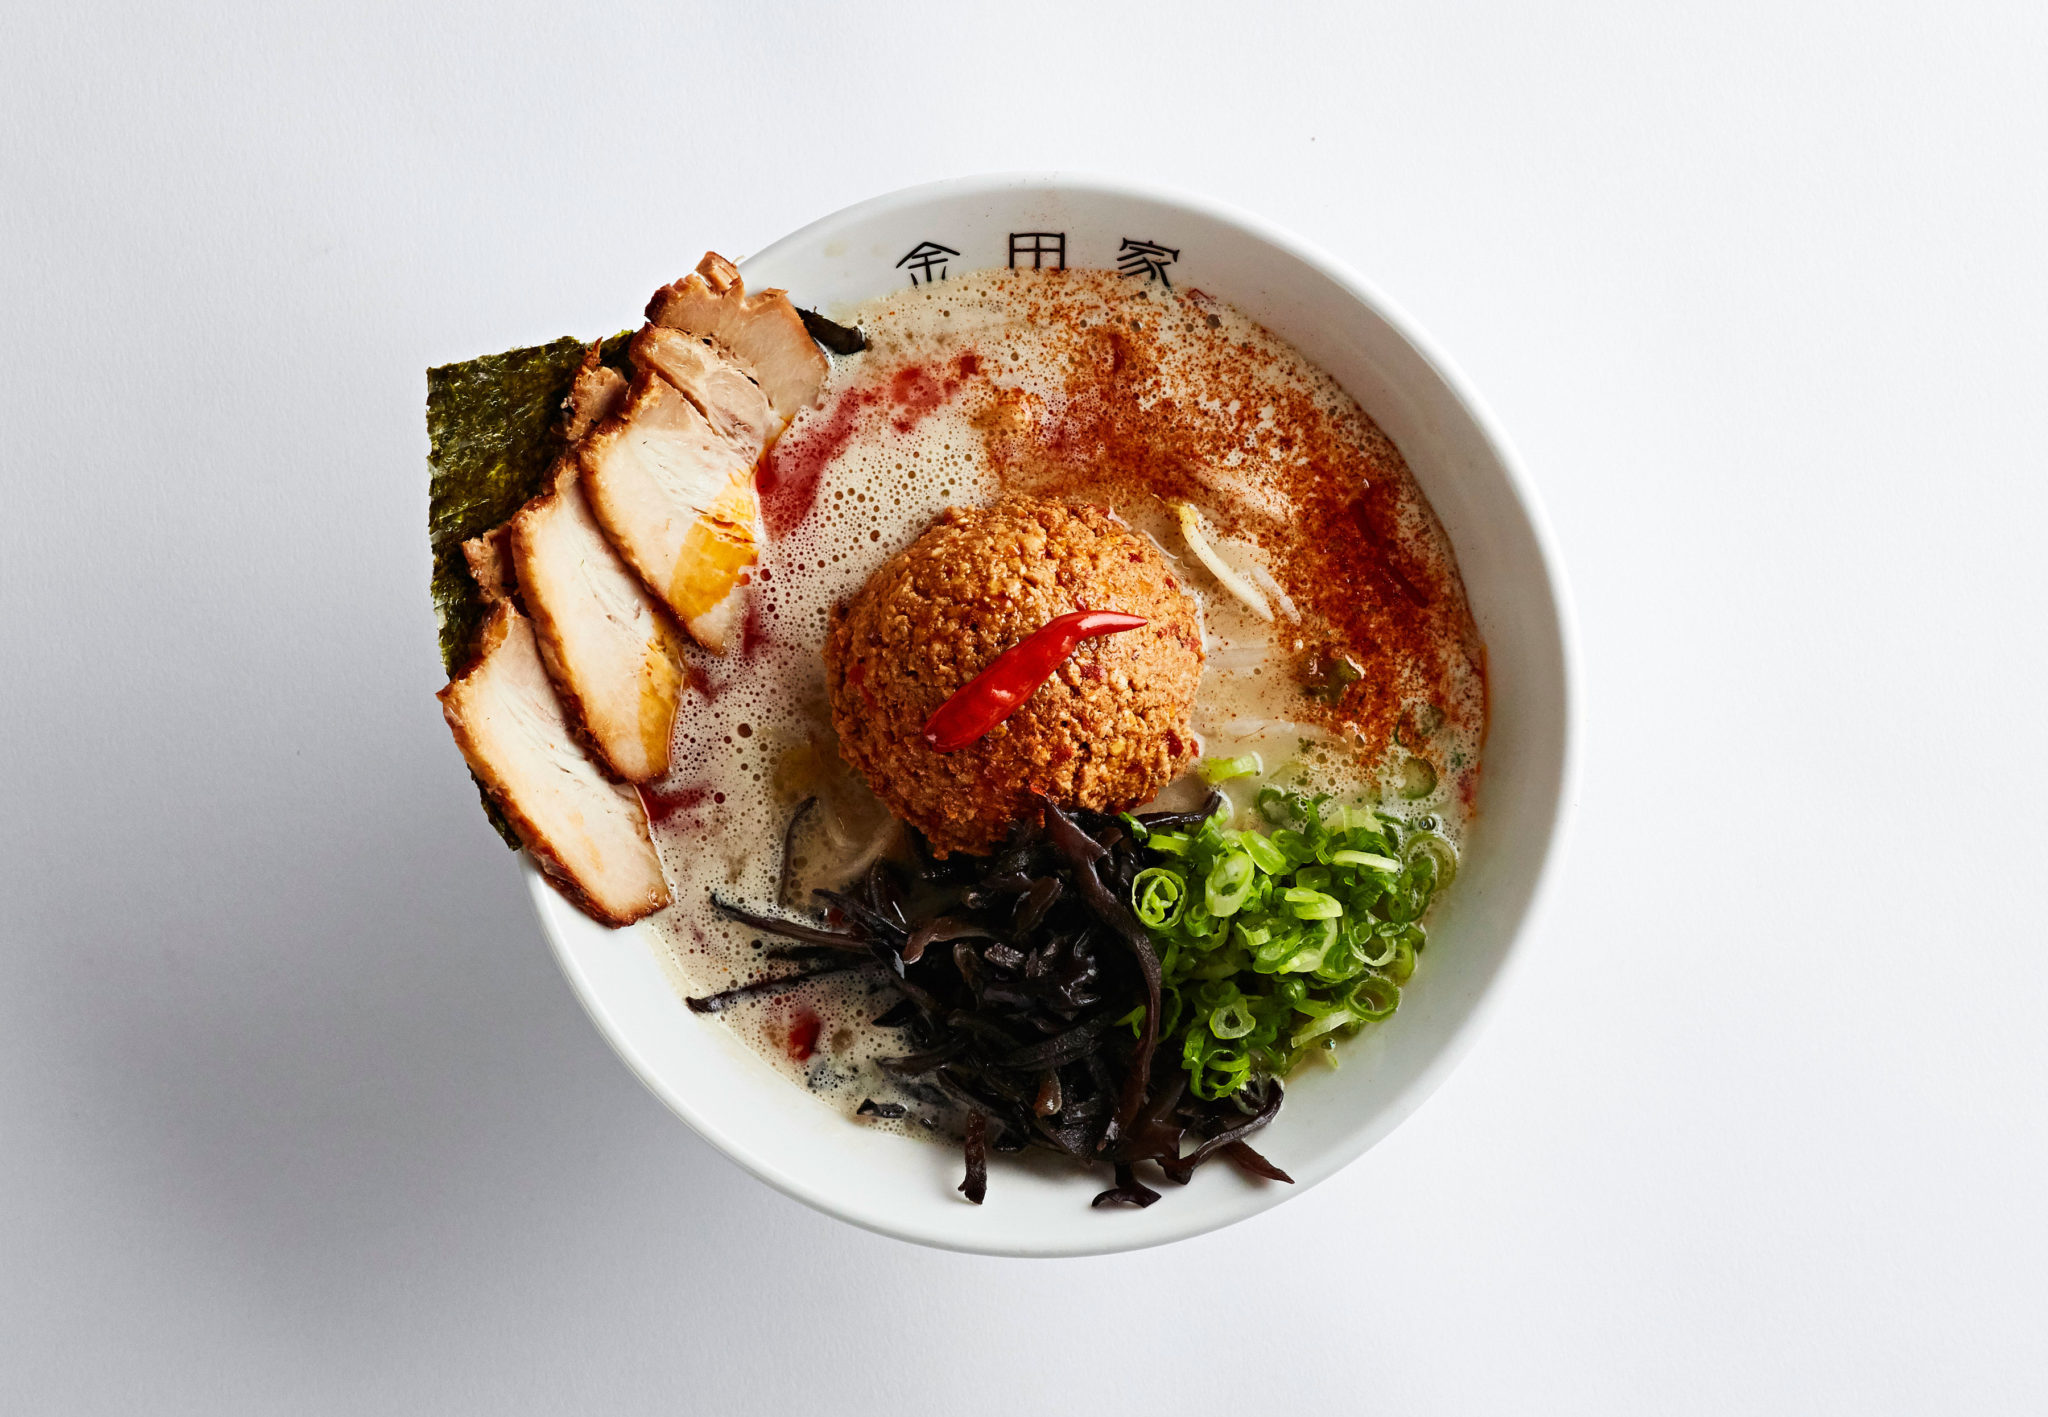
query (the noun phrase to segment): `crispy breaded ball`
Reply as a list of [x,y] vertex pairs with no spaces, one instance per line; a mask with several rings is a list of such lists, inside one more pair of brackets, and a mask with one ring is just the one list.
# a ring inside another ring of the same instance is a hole
[[[1016,497],[984,509],[949,508],[912,545],[879,568],[855,597],[835,608],[825,650],[828,689],[842,753],[893,812],[924,832],[937,854],[991,851],[1039,793],[1067,807],[1121,812],[1148,800],[1192,760],[1198,747],[1189,722],[1203,655],[1197,607],[1152,543],[1099,507]],[[978,742],[943,755],[926,744],[921,733],[930,715],[1004,652],[1055,618],[1077,609],[1123,611],[1148,620],[1140,629],[1085,640],[1011,716]]]

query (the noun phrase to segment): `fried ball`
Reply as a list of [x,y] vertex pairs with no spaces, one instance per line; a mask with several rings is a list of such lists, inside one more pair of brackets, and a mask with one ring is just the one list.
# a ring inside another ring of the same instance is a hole
[[[1203,657],[1198,609],[1153,544],[1100,507],[1017,497],[984,509],[949,508],[912,545],[879,568],[853,598],[835,608],[825,650],[828,690],[843,755],[891,810],[924,833],[937,854],[990,852],[1041,794],[1063,805],[1115,813],[1148,801],[1194,758],[1199,748],[1189,720]],[[930,715],[1004,652],[1055,618],[1077,609],[1122,611],[1146,618],[1145,627],[1084,641],[1010,717],[978,741],[953,753],[939,754],[921,736]]]

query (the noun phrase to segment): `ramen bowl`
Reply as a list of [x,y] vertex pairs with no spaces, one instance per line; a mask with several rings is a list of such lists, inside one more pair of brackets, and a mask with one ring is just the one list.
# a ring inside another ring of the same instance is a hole
[[1306,1068],[1290,1080],[1287,1103],[1257,1145],[1296,1179],[1292,1186],[1254,1179],[1211,1165],[1146,1210],[1089,1207],[1108,1177],[1049,1157],[996,1157],[983,1206],[960,1196],[960,1150],[863,1127],[792,1084],[714,1017],[690,1013],[658,961],[664,946],[650,926],[608,930],[574,908],[528,863],[528,883],[545,933],[569,982],[602,1033],[641,1080],[703,1138],[763,1181],[826,1213],[890,1236],[950,1249],[1008,1255],[1078,1255],[1148,1247],[1219,1228],[1300,1195],[1358,1158],[1427,1099],[1473,1042],[1535,917],[1557,863],[1571,794],[1575,704],[1571,630],[1564,579],[1532,487],[1484,406],[1445,356],[1382,295],[1331,257],[1255,218],[1208,201],[1109,179],[1055,174],[974,176],[912,188],[857,204],[807,226],[739,264],[750,288],[778,286],[827,313],[910,284],[1008,264],[1109,268],[1169,260],[1172,285],[1221,297],[1295,346],[1351,394],[1400,449],[1451,538],[1486,652],[1491,715],[1478,794],[1457,879],[1431,913],[1431,945],[1393,1017],[1342,1046],[1342,1069]]

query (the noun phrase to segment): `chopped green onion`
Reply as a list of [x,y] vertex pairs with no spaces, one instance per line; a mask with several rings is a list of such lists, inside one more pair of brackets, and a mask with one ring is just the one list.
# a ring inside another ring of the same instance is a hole
[[1299,800],[1299,794],[1291,793],[1277,786],[1269,785],[1261,788],[1256,797],[1255,804],[1262,815],[1275,826],[1286,825],[1297,818],[1299,814],[1294,805]]
[[1363,1020],[1374,1021],[1391,1016],[1398,1006],[1401,991],[1393,982],[1379,975],[1368,975],[1363,977],[1355,987],[1346,1002],[1349,1009]]
[[1132,905],[1139,919],[1146,927],[1153,929],[1168,929],[1180,920],[1186,903],[1186,882],[1178,872],[1166,867],[1153,867],[1142,871],[1134,878],[1132,889]]
[[1426,856],[1434,863],[1435,873],[1434,888],[1440,890],[1449,885],[1457,873],[1457,851],[1448,839],[1434,831],[1419,831],[1403,847],[1403,860],[1412,864],[1420,857]]
[[1251,894],[1258,875],[1258,869],[1249,855],[1242,851],[1233,851],[1220,859],[1208,875],[1205,884],[1205,904],[1210,915],[1221,918],[1236,914]]
[[1176,856],[1186,856],[1193,846],[1193,839],[1185,834],[1174,832],[1152,832],[1146,844],[1152,849]]
[[1289,1041],[1291,1046],[1299,1048],[1308,1042],[1331,1032],[1350,1023],[1357,1021],[1348,1009],[1340,1007],[1324,1014],[1291,1035]]
[[1401,869],[1401,862],[1386,857],[1357,850],[1344,849],[1331,853],[1330,860],[1332,865],[1350,865],[1390,874],[1398,873]]
[[1427,797],[1436,790],[1438,783],[1437,771],[1428,759],[1420,757],[1410,757],[1402,761],[1398,791],[1401,797],[1408,800],[1416,800]]
[[1212,786],[1243,777],[1259,775],[1263,771],[1262,762],[1258,754],[1254,753],[1225,759],[1213,758],[1204,760],[1201,766],[1202,777]]
[[1259,870],[1270,875],[1278,875],[1287,869],[1288,857],[1266,837],[1250,830],[1237,833],[1238,845],[1252,860]]
[[[1179,1053],[1193,1095],[1212,1100],[1233,1096],[1253,1077],[1283,1074],[1310,1052],[1334,1062],[1334,1041],[1394,1012],[1425,938],[1421,917],[1456,868],[1456,852],[1431,815],[1405,820],[1371,803],[1343,804],[1266,780],[1256,794],[1255,830],[1234,829],[1235,808],[1228,803],[1191,830],[1150,832],[1141,845],[1156,854],[1132,882],[1131,904],[1160,951],[1162,1038]],[[1259,771],[1256,755],[1205,763],[1205,775],[1219,782]],[[1435,790],[1434,768],[1421,758],[1403,758],[1395,776],[1421,762]],[[1136,838],[1139,824],[1127,813],[1120,819]]]
[[1349,655],[1335,650],[1324,649],[1316,651],[1307,669],[1304,682],[1304,693],[1334,707],[1341,703],[1348,688],[1363,678],[1364,668]]
[[1208,1030],[1190,1028],[1183,1049],[1183,1062],[1190,1074],[1190,1088],[1198,1096],[1213,1100],[1233,1095],[1250,1075],[1252,1063],[1249,1049],[1228,1047],[1218,1042]]
[[1285,974],[1305,974],[1319,970],[1330,951],[1337,943],[1340,937],[1333,918],[1321,921],[1323,928],[1313,943],[1305,945],[1282,964],[1278,972]]
[[[1416,958],[1414,941],[1405,930],[1402,934],[1393,937],[1394,957],[1381,971],[1393,984],[1404,985],[1413,974]],[[1419,933],[1419,927],[1409,926],[1407,930]]]
[[1444,711],[1435,704],[1423,703],[1412,706],[1399,717],[1396,733],[1397,741],[1411,750],[1419,750],[1445,721]]
[[1116,820],[1122,824],[1133,841],[1141,845],[1147,842],[1150,832],[1146,825],[1129,812],[1118,813]]
[[1342,903],[1326,893],[1314,889],[1290,888],[1282,892],[1282,898],[1288,905],[1296,918],[1304,920],[1317,920],[1341,917],[1344,912]]
[[1240,1038],[1252,1032],[1257,1023],[1244,999],[1240,996],[1210,1012],[1208,1023],[1209,1030],[1218,1038],[1227,1040]]
[[1376,955],[1366,955],[1362,949],[1360,953],[1361,962],[1366,968],[1377,969],[1390,963],[1396,957],[1397,943],[1392,938],[1378,937],[1384,948]]

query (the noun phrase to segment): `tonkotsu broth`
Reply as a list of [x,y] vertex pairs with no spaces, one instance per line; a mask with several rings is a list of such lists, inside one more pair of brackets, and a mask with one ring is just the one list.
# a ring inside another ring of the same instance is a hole
[[[835,360],[820,406],[799,416],[762,470],[765,541],[739,653],[694,658],[702,692],[687,694],[677,721],[673,772],[648,796],[657,844],[677,903],[656,917],[674,987],[694,997],[793,966],[764,959],[767,942],[711,910],[710,893],[759,909],[775,903],[788,821],[805,795],[821,796],[796,837],[800,887],[786,904],[805,909],[811,884],[833,884],[869,858],[891,824],[877,803],[835,763],[821,657],[829,611],[951,504],[982,504],[1013,490],[1106,504],[1159,544],[1203,609],[1207,663],[1194,714],[1206,756],[1259,752],[1270,775],[1287,765],[1290,785],[1437,821],[1453,842],[1463,839],[1486,724],[1483,662],[1450,546],[1392,444],[1344,392],[1293,349],[1224,303],[1095,271],[989,271],[898,292],[840,313],[868,336],[868,351]],[[726,1008],[719,1016],[776,1067],[850,1114],[867,1098],[908,1103],[907,1131],[944,1120],[934,1097],[879,1071],[873,1059],[903,1051],[896,1033],[867,1026],[896,996],[859,974],[843,974]],[[1197,505],[1223,558],[1264,596],[1275,620],[1260,620],[1191,553],[1168,497]],[[1332,651],[1351,654],[1367,676],[1339,707],[1304,696],[1302,665],[1329,664]],[[1177,806],[1207,788],[1187,777],[1162,796]],[[1243,811],[1257,783],[1228,784]]]

